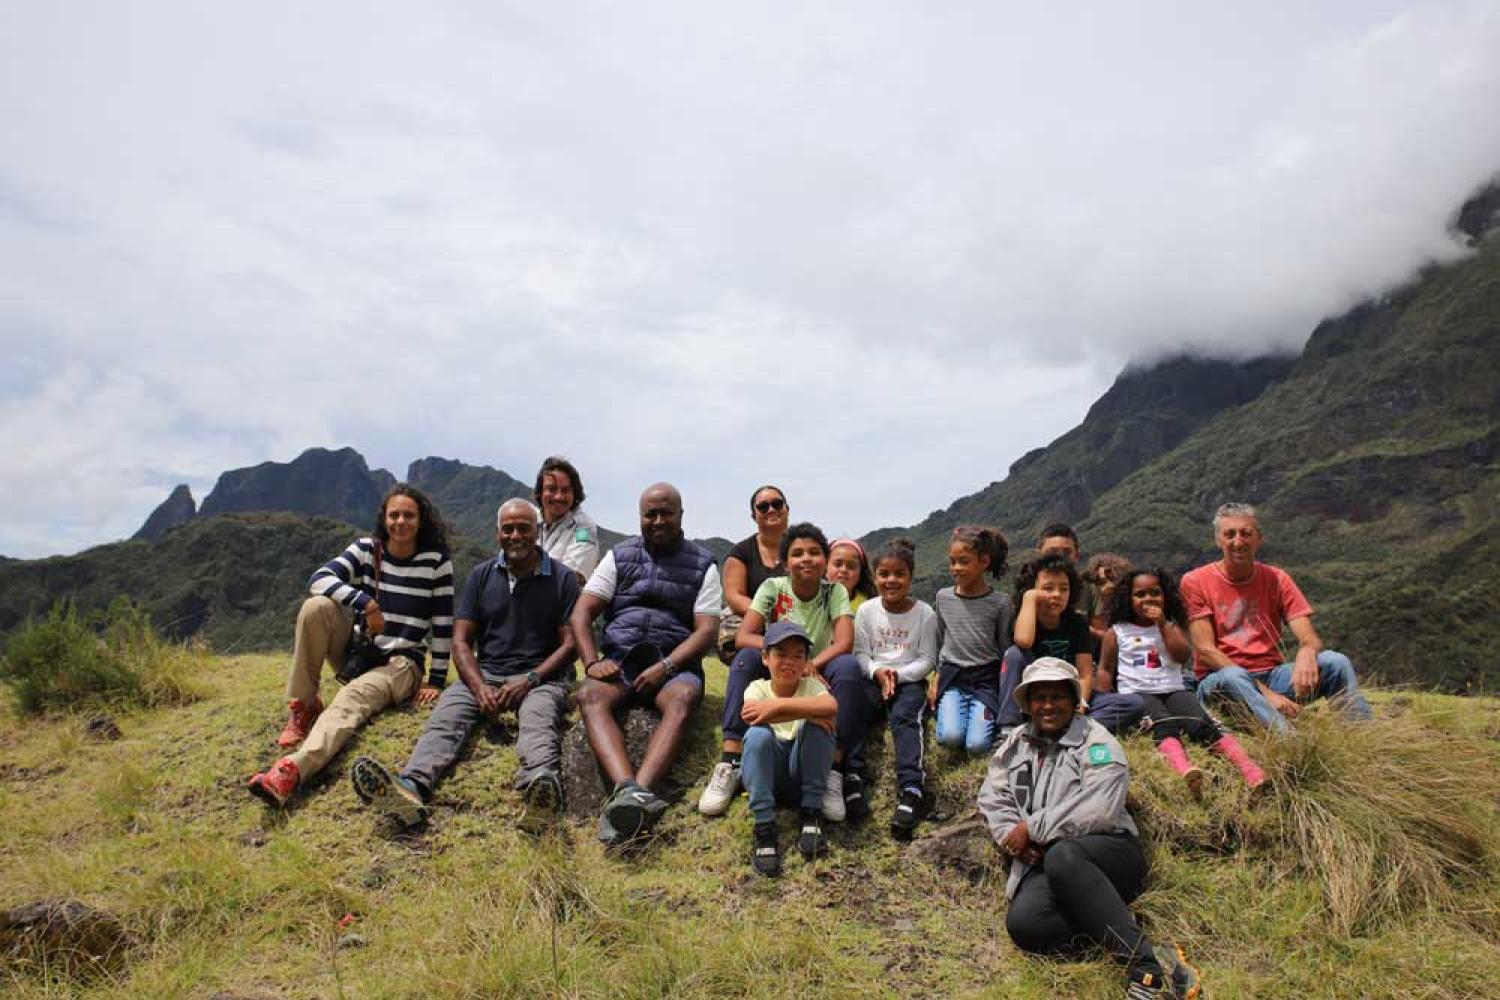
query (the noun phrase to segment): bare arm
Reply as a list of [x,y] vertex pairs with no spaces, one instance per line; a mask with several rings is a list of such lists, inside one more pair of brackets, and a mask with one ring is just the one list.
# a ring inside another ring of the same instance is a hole
[[747,701],[742,710],[742,718],[755,725],[801,720],[827,720],[836,717],[837,703],[831,694],[825,693],[820,695],[797,697],[771,697],[755,701]]
[[853,647],[854,629],[852,617],[845,615],[833,620],[833,637],[828,646],[810,661],[811,670],[821,673],[824,667],[837,656],[850,653]]
[[[1093,658],[1091,653],[1081,652],[1074,655],[1074,662],[1079,674],[1080,684],[1083,700],[1086,704],[1090,701],[1095,685]],[[1109,690],[1102,686],[1100,690]]]
[[1300,699],[1308,699],[1316,692],[1319,678],[1317,656],[1323,650],[1323,645],[1309,617],[1301,616],[1290,621],[1289,625],[1299,645],[1295,655],[1292,681],[1294,694]]
[[598,659],[599,653],[593,638],[592,623],[605,609],[606,601],[594,594],[582,592],[576,601],[569,623],[571,628],[573,644],[579,657],[586,666]]
[[1102,690],[1118,690],[1116,679],[1118,656],[1118,642],[1114,630],[1110,628],[1104,630],[1102,640],[1100,661],[1097,672]]
[[1189,629],[1193,650],[1197,663],[1210,673],[1225,667],[1238,666],[1230,658],[1219,649],[1212,621],[1208,618],[1190,620]]
[[745,648],[764,649],[764,633],[766,625],[764,617],[752,608],[744,612],[742,623],[736,633],[735,644],[737,649]]
[[474,695],[483,714],[491,714],[498,710],[498,693],[485,682],[473,650],[473,645],[476,629],[476,622],[458,617],[454,622],[451,650],[452,660],[456,667],[459,678]]
[[753,596],[748,591],[748,568],[741,560],[734,556],[730,556],[725,561],[723,571],[723,583],[725,603],[733,613],[743,616],[748,613]]
[[1037,627],[1036,605],[1038,595],[1036,589],[1027,591],[1023,596],[1020,608],[1017,612],[1013,628],[1012,642],[1020,649],[1031,649],[1035,642]]
[[1171,621],[1163,619],[1159,624],[1164,644],[1171,658],[1179,663],[1186,663],[1192,653],[1192,647],[1188,637],[1181,628]]

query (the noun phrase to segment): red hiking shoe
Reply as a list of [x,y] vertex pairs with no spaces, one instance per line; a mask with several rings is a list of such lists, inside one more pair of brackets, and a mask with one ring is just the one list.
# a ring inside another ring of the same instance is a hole
[[320,699],[315,697],[311,704],[296,700],[289,702],[289,718],[277,741],[278,746],[285,748],[295,747],[305,739],[314,722],[324,707]]
[[273,807],[282,807],[300,784],[300,771],[296,763],[289,757],[283,757],[275,762],[267,771],[254,775],[248,782],[248,791]]

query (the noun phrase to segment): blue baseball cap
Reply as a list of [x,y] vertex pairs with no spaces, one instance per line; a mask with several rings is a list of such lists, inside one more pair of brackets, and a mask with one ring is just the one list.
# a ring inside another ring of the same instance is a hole
[[764,637],[764,648],[768,650],[790,639],[799,639],[805,643],[810,650],[812,642],[807,632],[796,622],[789,619],[782,619],[769,626]]

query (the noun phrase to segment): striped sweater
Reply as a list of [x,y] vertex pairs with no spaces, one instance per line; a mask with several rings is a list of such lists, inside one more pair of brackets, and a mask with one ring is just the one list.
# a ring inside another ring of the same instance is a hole
[[[420,663],[429,649],[432,657],[427,683],[440,687],[445,685],[453,624],[453,571],[448,553],[428,549],[403,560],[382,552],[380,582],[377,599],[385,620],[384,633],[375,640],[382,649],[414,658]],[[326,596],[361,613],[368,604],[375,589],[374,539],[363,536],[313,573],[308,586],[314,596]]]

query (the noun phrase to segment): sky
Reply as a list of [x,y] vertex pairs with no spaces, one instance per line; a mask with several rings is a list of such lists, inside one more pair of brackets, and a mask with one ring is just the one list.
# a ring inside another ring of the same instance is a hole
[[7,4],[0,22],[0,436],[6,444],[0,554],[37,558],[128,537],[177,482],[202,499],[223,470],[347,444],[400,477],[411,460],[431,454],[499,467],[528,482],[545,454],[564,453],[581,468],[597,520],[628,531],[641,487],[665,478],[682,488],[689,534],[748,535],[750,491],[763,482],[784,486],[794,513],[838,534],[912,522],[1004,476],[1010,461],[1072,428],[1123,367],[1183,352],[1234,358],[1299,349],[1318,321],[1462,251],[1445,229],[1460,201],[1500,170],[1500,2],[945,4],[458,3],[87,3]]

